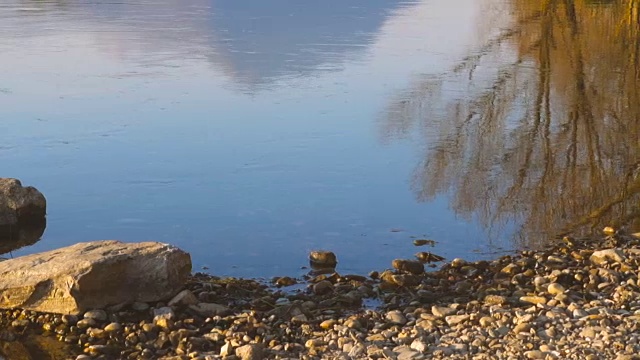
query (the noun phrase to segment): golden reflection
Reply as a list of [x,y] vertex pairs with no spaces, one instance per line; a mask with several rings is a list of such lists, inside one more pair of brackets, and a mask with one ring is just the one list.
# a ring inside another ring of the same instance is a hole
[[513,0],[507,3],[513,16],[509,26],[494,34],[479,49],[463,59],[446,74],[420,79],[390,103],[383,126],[385,141],[419,131],[427,139],[424,158],[413,174],[412,186],[419,200],[427,200],[441,193],[451,193],[452,208],[462,215],[479,219],[490,230],[500,230],[507,224],[518,224],[515,240],[532,246],[549,236],[585,230],[590,226],[617,225],[632,222],[639,226],[640,160],[640,32],[639,0],[613,1],[548,0],[544,1]]

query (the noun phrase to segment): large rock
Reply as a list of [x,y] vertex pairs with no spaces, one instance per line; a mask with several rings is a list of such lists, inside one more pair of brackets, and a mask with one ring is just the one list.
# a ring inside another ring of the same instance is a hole
[[16,225],[20,223],[29,223],[34,221],[38,222],[45,217],[46,211],[46,199],[38,190],[33,187],[23,187],[19,180],[10,178],[0,178],[0,226],[9,226]]
[[152,302],[169,299],[180,291],[191,271],[191,260],[189,254],[173,246],[154,242],[134,243],[125,243],[110,240],[82,243],[56,250],[17,258],[0,262],[0,308],[21,308],[46,312],[78,314],[87,310],[104,308],[110,305],[137,302]]

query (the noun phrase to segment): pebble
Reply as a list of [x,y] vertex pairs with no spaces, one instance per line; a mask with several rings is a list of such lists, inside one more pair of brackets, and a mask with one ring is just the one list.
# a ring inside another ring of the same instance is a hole
[[433,305],[431,309],[432,314],[439,318],[445,318],[446,316],[453,315],[456,311],[455,309],[448,307],[437,306]]
[[454,326],[467,321],[471,317],[468,315],[450,315],[445,318],[445,320],[449,326]]
[[175,318],[175,314],[172,308],[170,307],[159,307],[161,308],[154,309],[153,312],[154,321],[161,319],[173,320]]
[[417,338],[418,339],[414,339],[410,346],[410,348],[416,351],[423,353],[428,349],[428,345],[427,344],[424,340]]
[[546,354],[544,352],[537,350],[529,350],[531,351],[526,351],[524,354],[526,358],[531,359],[544,359],[546,358]]
[[122,329],[122,325],[114,322],[115,323],[111,323],[105,326],[104,330],[108,332],[117,332],[121,330]]
[[104,310],[98,309],[96,310],[92,310],[85,312],[83,318],[86,319],[91,319],[95,320],[99,322],[103,322],[107,320],[107,314]]
[[238,347],[235,351],[235,355],[237,356],[242,360],[260,360],[264,358],[262,346],[257,344],[248,344]]
[[395,311],[391,311],[386,314],[386,318],[390,323],[394,324],[403,325],[407,323],[407,319],[406,318],[402,312],[397,310],[393,310]]
[[565,292],[565,289],[561,284],[557,283],[550,283],[548,286],[548,292],[553,295],[557,295],[562,294]]
[[520,301],[527,303],[536,304],[544,304],[548,301],[547,300],[545,297],[541,296],[522,296],[521,298],[520,296]]
[[314,294],[318,295],[322,295],[327,294],[333,291],[333,285],[330,281],[326,280],[323,280],[313,285],[313,290]]

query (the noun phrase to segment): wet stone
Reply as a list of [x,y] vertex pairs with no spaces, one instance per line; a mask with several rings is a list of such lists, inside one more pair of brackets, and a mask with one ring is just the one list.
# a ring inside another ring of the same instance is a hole
[[398,259],[392,260],[392,267],[400,271],[409,273],[415,275],[419,275],[424,273],[424,264],[419,261]]

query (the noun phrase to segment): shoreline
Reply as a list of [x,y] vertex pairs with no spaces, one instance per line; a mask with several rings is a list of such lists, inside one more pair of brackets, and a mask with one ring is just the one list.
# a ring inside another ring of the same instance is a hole
[[[38,353],[48,352],[48,358],[103,359],[326,359],[390,358],[395,359],[486,359],[509,358],[552,359],[640,359],[640,334],[636,334],[640,326],[640,237],[608,230],[606,235],[580,239],[567,238],[547,249],[502,256],[492,261],[467,262],[458,258],[447,262],[439,269],[423,273],[394,263],[395,268],[369,277],[332,273],[300,281],[304,288],[287,292],[288,287],[274,288],[254,279],[223,278],[197,273],[192,274],[181,293],[166,303],[137,303],[88,312],[80,316],[45,314],[30,311],[2,310],[0,320],[0,354],[11,357],[7,352],[39,347]],[[362,305],[376,300],[380,306],[374,309]],[[294,279],[283,277],[283,284],[292,283]],[[47,339],[41,347],[35,339]]]

